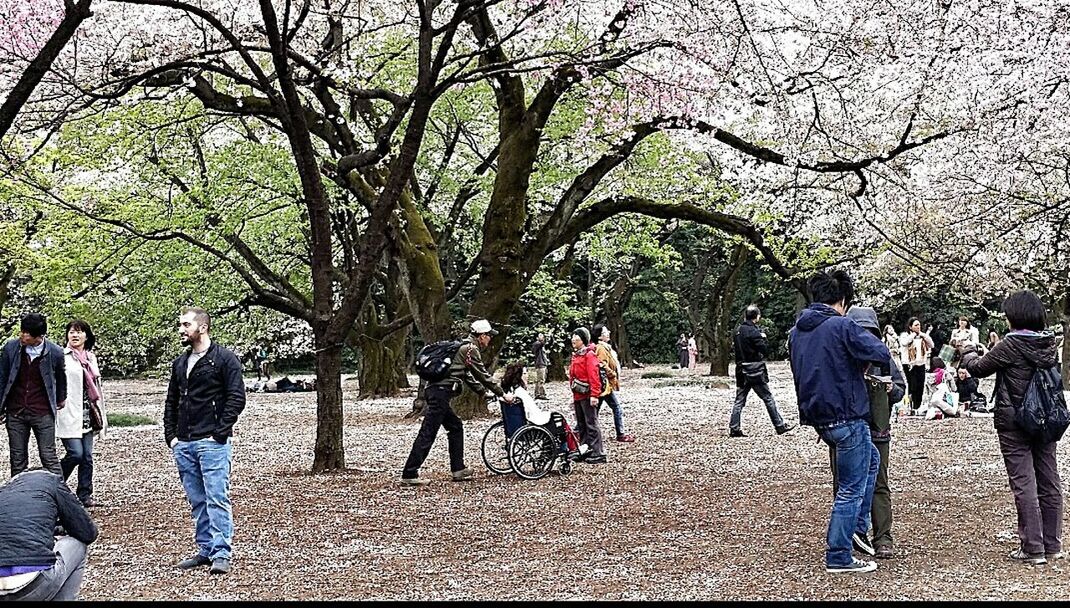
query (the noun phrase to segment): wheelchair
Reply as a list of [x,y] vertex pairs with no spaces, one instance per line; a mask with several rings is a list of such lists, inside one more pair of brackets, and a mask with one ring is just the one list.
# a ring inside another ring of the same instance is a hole
[[519,403],[511,404],[499,401],[503,418],[491,426],[483,437],[481,448],[482,458],[488,470],[499,475],[514,472],[519,478],[532,480],[544,477],[558,465],[560,474],[566,476],[572,472],[572,464],[580,454],[577,437],[559,413],[552,412],[550,422],[545,425],[533,424],[525,418],[523,405]]

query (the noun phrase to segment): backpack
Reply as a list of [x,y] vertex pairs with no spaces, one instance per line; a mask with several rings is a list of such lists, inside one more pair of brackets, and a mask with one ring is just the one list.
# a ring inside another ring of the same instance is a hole
[[452,361],[463,342],[447,340],[424,345],[417,355],[415,367],[417,375],[422,379],[429,382],[438,382],[448,377]]
[[1065,400],[1061,375],[1057,365],[1047,368],[1036,368],[1020,407],[1015,408],[1015,421],[1019,427],[1035,441],[1044,444],[1054,443],[1060,440],[1070,423],[1070,417]]

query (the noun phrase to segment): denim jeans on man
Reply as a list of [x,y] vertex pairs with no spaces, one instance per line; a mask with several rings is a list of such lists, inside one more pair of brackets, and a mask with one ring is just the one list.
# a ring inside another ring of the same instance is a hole
[[84,503],[90,498],[93,492],[92,480],[93,476],[93,448],[95,433],[83,433],[82,438],[66,438],[61,440],[65,448],[65,455],[60,462],[64,479],[68,478],[77,466],[78,472],[76,496]]
[[37,416],[25,411],[21,411],[17,413],[8,412],[6,425],[10,449],[9,459],[12,477],[28,469],[28,451],[29,441],[31,430],[35,438],[42,467],[58,475],[62,472],[55,444],[55,418],[51,415]]
[[229,484],[231,464],[231,443],[229,437],[223,445],[211,437],[189,442],[177,441],[173,451],[178,471],[192,510],[192,518],[195,524],[195,541],[198,546],[198,554],[209,559],[230,559],[233,530]]
[[853,420],[817,430],[822,440],[835,449],[838,487],[830,517],[827,534],[826,566],[844,566],[852,564],[852,536],[856,531],[863,534],[868,531],[869,519],[876,480],[880,465],[880,456],[872,441],[868,423],[864,420]]

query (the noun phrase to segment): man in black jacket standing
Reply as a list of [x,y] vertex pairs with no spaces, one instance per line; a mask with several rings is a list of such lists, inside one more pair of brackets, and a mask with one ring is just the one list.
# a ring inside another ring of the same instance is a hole
[[741,428],[742,411],[751,388],[764,401],[768,413],[777,433],[782,434],[791,430],[795,426],[785,423],[777,407],[773,396],[768,386],[768,374],[766,369],[765,358],[768,352],[765,333],[756,325],[761,319],[760,309],[754,304],[747,306],[744,322],[737,328],[734,337],[735,371],[737,386],[737,392],[730,420],[730,437],[746,437]]
[[[11,600],[30,601],[75,600],[80,589],[86,562],[87,545],[96,540],[98,531],[88,512],[67,487],[60,476],[41,469],[22,472],[0,487],[0,601]],[[55,538],[53,534],[57,521],[68,535]]]
[[210,317],[204,309],[186,307],[179,318],[178,329],[183,345],[192,347],[173,362],[164,411],[164,439],[172,450],[180,477],[192,510],[198,553],[176,564],[181,570],[210,565],[212,574],[224,574],[230,571],[233,527],[229,490],[231,465],[231,437],[234,425],[245,406],[246,396],[240,361],[231,351],[212,342],[209,335]]

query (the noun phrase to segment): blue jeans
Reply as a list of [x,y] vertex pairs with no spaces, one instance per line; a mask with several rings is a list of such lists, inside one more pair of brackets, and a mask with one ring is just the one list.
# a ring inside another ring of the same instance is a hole
[[872,442],[868,423],[863,420],[854,420],[828,428],[818,429],[818,434],[830,447],[834,448],[838,478],[838,486],[828,525],[826,559],[826,566],[844,566],[852,563],[852,535],[856,532],[864,534],[868,531],[868,523],[880,461],[879,453]]
[[90,498],[93,492],[93,448],[95,432],[83,433],[82,438],[65,438],[61,440],[65,449],[65,455],[60,462],[64,479],[66,480],[77,466],[78,472],[76,495],[83,503]]
[[220,444],[210,437],[190,442],[178,441],[173,450],[177,468],[190,505],[195,526],[195,538],[199,555],[213,560],[219,558],[230,559],[233,530],[229,484],[231,465],[231,444],[229,438],[225,444]]
[[615,430],[618,436],[624,435],[623,415],[622,410],[617,397],[617,392],[615,391],[598,399],[598,407],[599,411],[602,403],[608,403],[613,414]]

